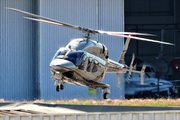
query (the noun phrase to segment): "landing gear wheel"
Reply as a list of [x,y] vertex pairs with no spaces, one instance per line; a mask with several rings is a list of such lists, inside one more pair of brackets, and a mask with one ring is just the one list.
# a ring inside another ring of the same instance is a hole
[[62,83],[60,86],[60,90],[63,90],[64,89],[64,85]]
[[106,99],[108,98],[108,93],[106,92],[103,94],[103,98]]
[[58,84],[56,87],[56,91],[59,92],[60,90],[60,88]]

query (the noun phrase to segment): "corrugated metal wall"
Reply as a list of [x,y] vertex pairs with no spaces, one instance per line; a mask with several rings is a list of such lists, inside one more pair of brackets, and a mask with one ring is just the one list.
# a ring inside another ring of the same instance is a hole
[[149,112],[108,112],[102,112],[94,113],[96,112],[88,113],[79,113],[71,114],[73,113],[61,114],[34,114],[12,115],[14,114],[6,115],[0,115],[0,118],[6,120],[15,120],[19,119],[28,120],[39,120],[37,119],[46,120],[179,120],[180,118],[180,112],[178,111],[151,111]]
[[6,7],[12,7],[20,9],[31,12],[34,12],[35,2],[37,0],[18,0],[14,1],[10,0],[0,0],[0,98],[3,98],[7,100],[31,100],[36,97],[37,90],[36,89],[37,82],[36,79],[36,64],[35,66],[36,60],[36,40],[34,34],[35,25],[32,21],[26,20],[22,18],[22,14],[16,13],[12,11],[3,8]]
[[[122,0],[115,0],[111,1],[107,0],[100,0],[99,3],[99,27],[98,29],[113,31],[124,31],[124,1]],[[118,61],[120,57],[121,52],[123,49],[124,41],[123,43],[123,38],[105,35],[99,35],[99,41],[106,45],[109,51],[109,58],[113,60]],[[106,83],[107,83],[111,86],[110,91],[111,89],[111,94],[109,94],[109,98],[113,99],[117,98],[115,99],[123,98],[124,96],[124,81],[123,74],[120,75],[121,85],[120,83],[120,88],[116,87],[116,75],[111,73],[108,74],[107,73],[103,82]]]
[[[77,1],[71,0],[52,0],[54,1],[46,0],[40,0],[40,15],[57,20],[75,25],[97,29],[117,31],[123,31],[124,27],[123,0],[115,0],[111,1],[107,0],[75,0]],[[78,98],[87,99],[92,98],[97,99],[101,99],[102,95],[100,90],[97,90],[97,95],[93,96],[87,94],[87,87],[81,87],[73,85],[67,85],[66,83],[64,90],[57,93],[53,82],[49,77],[51,74],[49,70],[49,64],[57,49],[64,46],[73,38],[82,37],[82,32],[67,28],[51,25],[44,23],[40,23],[40,84],[41,98],[46,100],[55,99],[69,99]],[[106,35],[96,35],[94,39],[98,39],[98,40],[106,45],[109,50],[109,54],[110,58],[117,61],[119,59],[120,55],[123,45],[123,39],[118,37],[114,37]],[[107,83],[111,85],[111,93],[108,98],[119,98],[123,97],[123,78],[121,74],[121,89],[116,87],[116,81],[115,74],[107,74],[104,79],[103,83]]]

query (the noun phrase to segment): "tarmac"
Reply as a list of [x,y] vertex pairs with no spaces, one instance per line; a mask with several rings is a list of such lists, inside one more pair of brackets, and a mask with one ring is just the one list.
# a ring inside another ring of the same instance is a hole
[[119,106],[101,105],[74,105],[58,104],[54,104],[36,103],[27,103],[15,102],[12,102],[8,103],[0,103],[0,115],[13,114],[57,114],[76,113],[82,113],[101,112],[134,112],[157,111],[180,111],[180,107],[156,107],[138,106]]

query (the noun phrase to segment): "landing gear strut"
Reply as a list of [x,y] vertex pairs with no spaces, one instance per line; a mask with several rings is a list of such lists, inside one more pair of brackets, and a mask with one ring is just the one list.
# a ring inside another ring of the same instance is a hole
[[53,79],[54,83],[54,85],[58,84],[56,87],[56,91],[59,92],[59,91],[64,89],[64,84],[63,80],[64,79],[60,80]]
[[60,90],[63,90],[64,89],[64,85],[62,84],[60,84]]
[[109,95],[110,91],[109,89],[102,89],[103,98],[106,99],[108,98],[108,93]]

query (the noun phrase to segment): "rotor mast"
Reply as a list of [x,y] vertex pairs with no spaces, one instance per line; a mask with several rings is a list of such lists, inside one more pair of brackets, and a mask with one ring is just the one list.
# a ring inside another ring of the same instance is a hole
[[79,27],[79,30],[81,30],[83,34],[83,37],[87,39],[85,40],[88,40],[88,42],[90,38],[96,34],[94,33],[98,33],[94,30],[85,28]]

